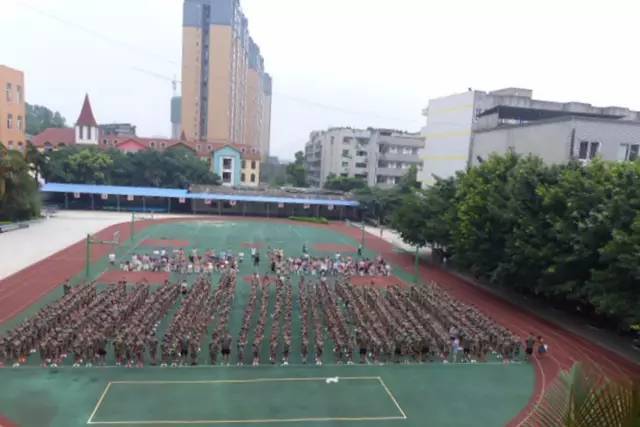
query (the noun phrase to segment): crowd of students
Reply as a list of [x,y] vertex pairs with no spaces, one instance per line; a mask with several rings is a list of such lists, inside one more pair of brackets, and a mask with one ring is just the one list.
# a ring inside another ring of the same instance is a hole
[[334,257],[312,257],[307,254],[297,257],[291,257],[286,260],[285,268],[287,273],[296,275],[329,276],[347,275],[370,276],[387,276],[391,275],[391,266],[380,256],[374,259],[364,258],[358,258],[350,256],[344,257],[339,253],[335,253]]
[[[197,249],[192,249],[189,253],[183,249],[178,249],[168,252],[164,249],[159,249],[150,253],[134,254],[128,259],[121,260],[119,264],[120,270],[128,272],[138,272],[142,271],[157,272],[170,272],[182,274],[194,274],[220,272],[230,268],[236,269],[244,256],[243,251],[236,254],[230,250],[223,250],[217,253],[212,249],[207,249],[203,255],[199,254]],[[113,265],[117,262],[114,254],[111,254],[110,259]]]
[[[235,360],[240,364],[289,363],[292,351],[299,351],[301,362],[321,364],[326,361],[325,350],[333,353],[331,359],[337,363],[462,362],[486,361],[491,353],[506,361],[517,359],[522,355],[521,339],[475,308],[454,299],[440,287],[433,283],[405,288],[394,286],[384,290],[372,287],[356,287],[349,285],[352,275],[389,275],[388,264],[380,257],[373,260],[336,257],[314,258],[303,252],[302,256],[286,258],[282,249],[268,250],[272,274],[261,276],[256,272],[252,277],[239,331],[234,340],[229,324],[236,291],[237,277],[237,259],[227,251],[216,254],[210,249],[201,257],[195,250],[188,255],[182,250],[157,256],[135,255],[130,264],[151,271],[168,267],[187,274],[197,265],[222,262],[220,284],[215,288],[203,269],[190,287],[185,281],[179,286],[167,282],[153,291],[147,282],[128,287],[124,281],[98,292],[96,283],[72,287],[65,284],[63,297],[41,309],[37,314],[0,338],[0,363],[15,365],[26,362],[31,353],[38,352],[44,366],[57,366],[70,359],[75,365],[103,364],[111,342],[116,364],[130,366],[157,365],[159,357],[162,366],[194,365],[200,362],[201,348],[211,330],[208,349],[210,364],[230,364],[235,340]],[[159,325],[179,300],[178,308],[160,339],[158,330]],[[297,286],[299,312],[299,330],[293,331],[294,290]],[[299,333],[299,348],[292,349],[293,336]],[[258,252],[252,249],[253,265],[259,265]],[[534,344],[529,337],[525,344],[528,356]]]

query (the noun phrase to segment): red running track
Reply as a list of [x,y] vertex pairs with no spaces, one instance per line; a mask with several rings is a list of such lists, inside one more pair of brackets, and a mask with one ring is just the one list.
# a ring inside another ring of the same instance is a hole
[[[555,378],[561,369],[567,369],[577,360],[593,363],[609,376],[640,376],[640,366],[603,347],[591,342],[518,307],[444,270],[420,265],[420,274],[423,281],[435,281],[457,299],[474,306],[524,338],[530,332],[544,337],[551,351],[541,360],[535,358],[536,382],[534,393],[528,405],[508,426],[513,427],[521,426],[527,419],[533,405],[539,402],[547,385]],[[0,281],[0,324],[11,319],[52,291],[66,279],[80,272],[84,266],[85,244],[81,241]],[[366,248],[382,254],[385,259],[409,272],[414,272],[413,255],[396,253],[392,244],[367,233],[365,244]],[[310,226],[329,228],[360,241],[362,230],[336,222],[329,225],[304,224]],[[119,229],[121,238],[126,241],[129,237],[129,222],[107,227],[97,234],[98,238],[108,239]],[[172,221],[203,220],[202,216],[167,220],[155,220],[136,223],[136,233],[153,224]],[[92,255],[92,260],[96,261],[107,255],[110,246],[95,246]],[[266,220],[240,217],[203,217],[212,220]],[[0,416],[0,426],[14,426]],[[269,221],[292,223],[286,220],[272,219]]]

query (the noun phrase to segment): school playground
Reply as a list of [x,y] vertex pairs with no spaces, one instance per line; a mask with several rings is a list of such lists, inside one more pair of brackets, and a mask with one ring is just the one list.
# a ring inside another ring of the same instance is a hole
[[[497,361],[473,364],[445,363],[368,365],[302,365],[293,351],[290,366],[206,366],[204,350],[200,366],[168,368],[81,367],[40,368],[37,364],[0,370],[0,426],[58,426],[107,425],[120,426],[179,425],[254,426],[264,425],[327,426],[516,426],[524,424],[532,406],[538,402],[544,389],[560,371],[579,359],[595,363],[611,374],[624,375],[637,372],[637,366],[614,354],[518,308],[443,270],[420,265],[420,281],[434,280],[457,298],[476,307],[524,337],[530,330],[544,335],[552,351],[545,359],[529,363],[504,364]],[[113,250],[121,257],[166,245],[240,252],[257,245],[265,255],[268,247],[281,248],[288,254],[299,254],[304,243],[315,256],[337,249],[347,252],[357,247],[362,237],[360,228],[341,222],[321,226],[287,221],[244,218],[189,217],[176,219],[148,220],[111,226],[95,235],[95,240],[110,240],[118,230],[120,245],[92,245],[89,278],[105,281],[110,274],[107,256]],[[81,241],[0,281],[0,334],[62,295],[60,284],[70,276],[76,284],[86,279],[86,243]],[[366,256],[381,255],[392,264],[394,276],[407,283],[413,283],[413,257],[373,235],[365,234]],[[230,324],[232,333],[237,334],[250,288],[242,279],[253,272],[249,261],[241,265]],[[297,297],[294,293],[294,331],[299,328],[297,321]],[[299,334],[294,333],[293,349],[299,346]]]

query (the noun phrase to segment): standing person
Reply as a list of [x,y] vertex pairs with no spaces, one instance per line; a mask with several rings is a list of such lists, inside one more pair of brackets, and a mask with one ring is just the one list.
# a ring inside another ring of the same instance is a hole
[[63,295],[67,296],[66,295],[70,292],[71,287],[69,283],[69,279],[67,279],[63,284]]
[[302,253],[305,254],[307,254],[307,248],[306,243],[303,243],[302,249]]
[[223,338],[222,340],[221,353],[223,358],[223,362],[227,365],[229,365],[230,352],[232,342],[232,338],[230,334],[227,332]]
[[538,353],[539,357],[543,357],[547,352],[548,351],[548,347],[545,343],[541,335],[537,337],[538,349]]
[[531,360],[531,359],[533,352],[535,343],[535,339],[533,333],[530,332],[530,333],[526,340],[525,341],[525,349],[526,357],[527,361]]
[[358,245],[357,252],[358,257],[362,257],[363,247],[361,243]]
[[256,268],[259,267],[260,261],[260,254],[257,250],[254,256],[254,265]]

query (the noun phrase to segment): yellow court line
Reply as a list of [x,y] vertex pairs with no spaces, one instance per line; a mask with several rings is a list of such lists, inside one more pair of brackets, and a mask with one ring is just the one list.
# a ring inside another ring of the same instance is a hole
[[109,382],[103,391],[98,401],[87,422],[87,425],[91,423],[93,418],[105,397],[112,383],[110,382]]
[[[227,383],[249,383],[272,382],[283,382],[306,381],[324,381],[329,377],[292,377],[288,378],[262,378],[238,380],[194,380],[190,381],[180,380],[175,380],[157,381],[153,380],[145,381],[144,380],[138,381],[113,381],[109,384],[204,384]],[[372,376],[362,376],[358,377],[338,377],[339,380],[378,380],[380,377]]]
[[396,399],[382,379],[381,377],[377,377],[380,383],[383,387],[387,393],[388,395],[396,406],[399,411],[402,415],[402,419],[407,419],[407,417],[405,413],[398,403]]
[[176,424],[243,424],[254,423],[258,424],[281,423],[319,422],[354,421],[373,421],[396,420],[405,420],[405,417],[396,416],[392,417],[341,417],[325,418],[319,417],[301,418],[267,419],[228,420],[168,420],[146,421],[96,421],[88,422],[88,424],[105,425],[120,425],[124,424],[129,425],[147,425],[152,424],[157,425],[161,424],[165,425]]

